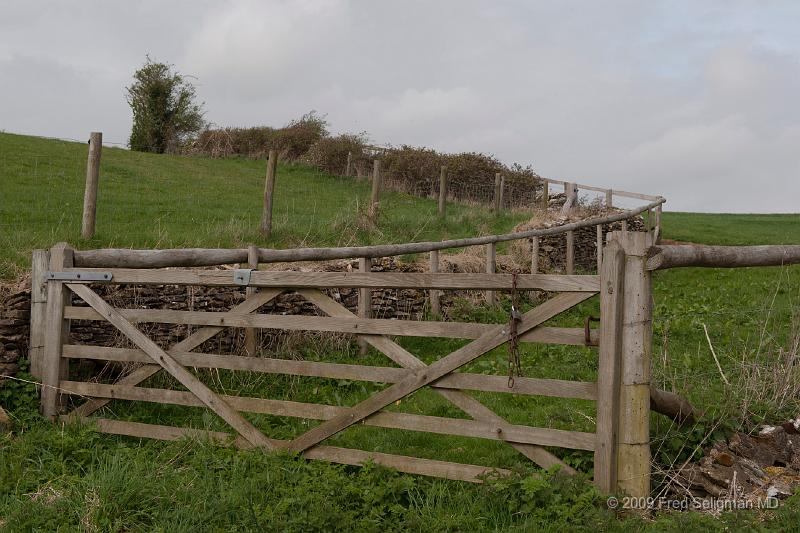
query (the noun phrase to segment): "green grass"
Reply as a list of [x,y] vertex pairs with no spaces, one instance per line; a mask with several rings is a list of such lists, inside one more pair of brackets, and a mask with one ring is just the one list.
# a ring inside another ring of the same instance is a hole
[[268,239],[259,233],[266,162],[247,159],[218,160],[206,158],[137,153],[117,148],[103,148],[95,237],[89,241],[80,239],[84,180],[88,145],[0,133],[0,279],[8,278],[29,267],[31,249],[48,247],[65,240],[77,249],[108,247],[157,248],[182,247],[245,247],[252,244],[268,247],[326,246],[404,242],[499,233],[528,218],[519,213],[494,215],[486,208],[450,203],[445,221],[436,216],[437,201],[388,191],[382,192],[379,222],[375,228],[365,224],[363,214],[371,193],[368,181],[336,177],[299,165],[278,165],[273,215],[273,235]]
[[[330,444],[514,469],[518,475],[481,486],[400,474],[375,467],[357,468],[229,449],[196,442],[167,443],[103,435],[76,426],[54,427],[37,418],[34,387],[18,380],[0,387],[0,401],[13,415],[15,432],[0,436],[0,526],[10,530],[194,531],[249,530],[322,531],[347,528],[357,531],[572,530],[727,530],[747,527],[792,530],[800,517],[798,496],[763,518],[753,513],[728,513],[719,520],[693,513],[660,515],[656,521],[624,520],[606,509],[605,498],[583,481],[591,474],[591,454],[565,450],[552,450],[583,473],[577,480],[550,473],[539,479],[529,475],[535,470],[509,447],[498,442],[356,426],[331,439]],[[354,213],[368,195],[367,184],[325,175],[300,166],[280,166],[276,199],[276,236],[264,241],[257,232],[264,162],[157,156],[104,148],[97,238],[87,242],[78,240],[85,145],[0,134],[0,211],[2,276],[11,277],[27,267],[31,249],[67,240],[77,247],[264,246],[326,245],[434,239],[508,230],[524,216],[520,214],[497,218],[483,209],[452,205],[448,223],[437,221],[434,201],[387,193],[379,229],[358,228]],[[713,420],[723,417],[744,428],[797,415],[797,398],[779,410],[773,404],[745,405],[737,380],[746,362],[768,364],[789,340],[800,297],[800,268],[680,269],[654,274],[654,381],[687,396]],[[798,215],[709,215],[664,212],[665,238],[715,244],[800,243]],[[219,392],[349,406],[380,389],[381,385],[348,381],[201,371],[206,382]],[[481,401],[513,423],[593,432],[594,406],[591,402],[477,393]],[[522,348],[523,372],[528,376],[592,381],[597,373],[596,351],[587,348],[525,344]],[[112,401],[104,416],[227,431],[223,423],[203,409]],[[707,423],[680,433],[653,414],[653,453],[663,463],[688,458],[709,428]],[[291,351],[273,356],[379,365],[391,364],[374,350],[362,358],[351,344],[326,345],[305,337]],[[464,416],[436,395],[422,390],[390,408],[396,411],[454,417]],[[404,338],[397,341],[429,364],[464,344],[457,340]],[[246,415],[272,437],[291,438],[317,422],[262,415]],[[509,301],[502,298],[500,308],[491,309],[462,302],[454,313],[454,319],[498,323],[507,321]],[[503,375],[507,370],[507,351],[499,348],[467,366],[468,371]],[[585,316],[599,314],[595,298],[554,319],[553,325],[581,327]],[[724,387],[702,330],[705,323],[723,369],[734,386]],[[154,386],[176,385],[160,375],[149,381]]]

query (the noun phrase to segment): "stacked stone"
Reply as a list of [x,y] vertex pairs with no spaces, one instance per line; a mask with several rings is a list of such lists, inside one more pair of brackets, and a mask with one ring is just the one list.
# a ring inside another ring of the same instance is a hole
[[21,285],[6,295],[0,303],[0,382],[4,381],[2,376],[14,376],[18,369],[18,362],[21,356],[26,353],[29,342],[29,325],[31,293],[29,285]]

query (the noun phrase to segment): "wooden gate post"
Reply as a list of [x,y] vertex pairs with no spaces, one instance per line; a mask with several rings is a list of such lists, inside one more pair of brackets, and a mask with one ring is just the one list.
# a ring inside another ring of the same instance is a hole
[[607,210],[609,210],[613,208],[613,190],[608,188],[605,192],[605,206]]
[[[45,321],[45,347],[42,370],[41,411],[45,417],[53,418],[59,413],[60,393],[59,386],[61,379],[67,377],[68,371],[68,361],[62,358],[62,347],[69,334],[69,321],[64,319],[64,309],[70,298],[70,292],[63,282],[57,281],[48,281],[47,294],[47,303]],[[49,271],[63,271],[65,267],[73,267],[73,249],[66,243],[59,243],[50,250]]]
[[443,165],[440,170],[439,188],[439,192],[438,215],[444,219],[446,212],[447,179],[447,167]]
[[261,232],[268,237],[271,235],[272,225],[272,214],[277,156],[276,150],[270,150],[268,162],[264,193],[264,200],[261,224]]
[[646,267],[647,252],[652,244],[651,235],[643,232],[614,233],[613,239],[617,240],[624,250],[625,258],[622,335],[622,359],[620,397],[619,445],[617,475],[619,489],[633,497],[647,497],[650,493],[650,464],[651,460],[649,424],[652,341],[652,307],[651,274]]
[[600,320],[598,380],[597,384],[596,443],[594,458],[594,481],[599,489],[607,493],[616,491],[617,485],[620,383],[625,260],[625,254],[618,241],[610,241],[603,253],[603,260],[600,270]]
[[102,145],[102,132],[91,132],[90,136],[84,196],[81,237],[85,239],[89,239],[93,237],[95,232],[96,214],[97,196]]
[[45,330],[45,319],[47,296],[47,282],[44,275],[49,266],[49,251],[38,249],[32,252],[31,294],[30,335],[29,355],[31,375],[38,379],[42,379],[42,369],[44,352]]

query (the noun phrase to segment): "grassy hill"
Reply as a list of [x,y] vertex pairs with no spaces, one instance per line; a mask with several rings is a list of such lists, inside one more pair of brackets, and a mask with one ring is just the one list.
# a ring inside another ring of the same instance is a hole
[[337,177],[300,165],[278,164],[273,219],[274,235],[266,240],[259,232],[266,161],[243,159],[220,159],[150,154],[105,147],[102,151],[96,237],[88,241],[79,239],[88,145],[77,143],[0,133],[0,280],[29,267],[31,249],[48,247],[59,241],[67,241],[76,248],[121,247],[159,248],[174,247],[245,247],[252,244],[268,247],[325,246],[401,242],[504,232],[526,218],[523,213],[494,215],[486,208],[454,203],[448,205],[448,217],[442,222],[436,215],[437,201],[386,191],[382,192],[379,224],[372,228],[363,215],[371,193],[368,181]]
[[[286,455],[265,455],[187,442],[165,443],[102,435],[75,426],[55,427],[38,419],[34,389],[29,383],[13,382],[0,389],[0,403],[10,408],[17,432],[0,435],[0,529],[193,530],[429,530],[433,531],[575,529],[677,530],[737,528],[770,520],[767,525],[790,530],[800,517],[800,502],[795,499],[770,515],[732,514],[718,520],[692,514],[663,515],[656,521],[622,520],[605,507],[605,497],[581,481],[548,474],[540,480],[527,475],[535,471],[504,443],[355,426],[330,441],[336,445],[518,469],[520,476],[479,486],[399,474],[375,467],[357,468],[309,462]],[[524,214],[496,216],[481,208],[453,205],[447,223],[437,220],[434,201],[387,192],[378,229],[358,222],[357,212],[369,194],[367,183],[322,174],[300,166],[279,166],[274,239],[265,240],[257,233],[265,162],[161,156],[104,148],[96,239],[78,240],[86,145],[0,134],[0,275],[10,277],[27,267],[31,250],[65,239],[81,249],[103,246],[281,246],[392,242],[462,236],[509,230]],[[793,348],[800,300],[800,268],[688,269],[658,272],[654,277],[654,383],[688,396],[694,404],[709,411],[709,420],[680,432],[659,415],[653,415],[653,454],[661,466],[695,456],[704,437],[719,438],[732,429],[749,429],[764,421],[779,421],[800,411],[797,397],[773,398],[774,377],[786,374],[781,356]],[[800,243],[799,215],[711,215],[665,212],[665,238],[715,244]],[[339,380],[294,379],[221,373],[207,376],[216,390],[290,400],[348,405],[376,391],[379,386]],[[593,431],[594,404],[583,401],[476,394],[482,401],[512,422],[562,429]],[[530,377],[596,380],[596,353],[589,348],[527,344],[522,347],[523,372]],[[114,402],[107,407],[113,417],[224,430],[224,424],[200,409]],[[373,351],[361,358],[351,345],[322,346],[311,341],[279,356],[383,365],[386,359]],[[407,412],[459,417],[459,413],[424,390],[391,408]],[[456,340],[402,338],[401,345],[430,363],[461,345]],[[305,427],[303,421],[262,415],[247,417],[273,437],[288,438]],[[497,310],[462,302],[454,318],[496,323],[508,321],[508,300]],[[507,351],[501,347],[468,366],[468,371],[501,374],[507,371]],[[553,325],[581,326],[585,316],[599,313],[596,301],[589,301],[557,319]],[[587,476],[591,474],[590,453],[553,450]],[[704,325],[731,386],[724,385],[708,347]],[[752,369],[764,370],[762,380],[752,384]],[[165,385],[163,378],[153,378],[152,385]]]

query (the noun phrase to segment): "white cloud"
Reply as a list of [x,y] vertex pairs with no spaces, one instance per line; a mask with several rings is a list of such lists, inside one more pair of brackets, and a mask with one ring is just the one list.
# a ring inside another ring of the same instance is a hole
[[[669,209],[721,211],[797,211],[800,132],[800,34],[800,5],[792,2],[751,3],[718,1],[671,3],[667,6],[625,0],[601,4],[571,1],[557,3],[449,1],[438,2],[296,1],[289,0],[115,4],[94,0],[80,5],[0,3],[0,129],[83,139],[91,129],[102,129],[110,140],[125,140],[131,120],[123,89],[146,53],[198,78],[198,93],[207,105],[209,119],[220,125],[282,124],[312,109],[326,113],[335,131],[367,131],[377,143],[424,145],[447,151],[485,151],[509,162],[531,163],[542,174],[586,183],[666,195]],[[752,195],[753,179],[766,194]]]

